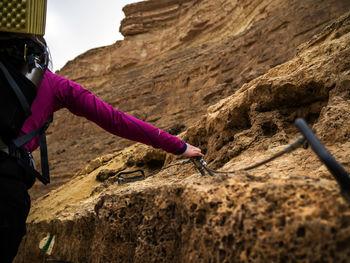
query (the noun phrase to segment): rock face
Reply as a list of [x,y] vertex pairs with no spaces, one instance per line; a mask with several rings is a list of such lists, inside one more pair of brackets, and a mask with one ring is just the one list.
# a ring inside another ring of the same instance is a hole
[[[293,1],[287,2],[279,0],[269,1],[256,0],[252,1],[167,1],[146,1],[126,6],[124,10],[127,16],[120,27],[126,39],[107,47],[88,51],[66,65],[59,74],[78,82],[118,109],[142,119],[166,130],[170,128],[179,132],[184,131],[206,112],[208,107],[233,93],[244,84],[265,73],[272,68],[291,59],[297,53],[297,46],[303,43],[319,32],[331,21],[350,9],[348,1],[340,0],[323,1],[319,0]],[[53,179],[50,187],[42,187],[39,182],[31,193],[33,198],[69,180],[78,169],[83,167],[89,161],[101,155],[120,150],[131,143],[112,136],[87,120],[73,116],[68,110],[56,113],[48,138],[50,164]],[[132,30],[134,24],[143,29],[138,31]],[[37,153],[35,159],[40,159]]]
[[[350,255],[350,207],[340,196],[338,184],[310,148],[301,148],[268,164],[246,172],[239,170],[274,155],[301,134],[293,123],[296,117],[304,118],[333,155],[349,172],[350,138],[350,13],[350,3],[346,1],[250,1],[178,1],[165,0],[142,2],[125,7],[126,18],[120,28],[126,39],[112,46],[89,51],[68,64],[60,73],[82,83],[114,106],[165,129],[173,128],[182,139],[202,148],[206,154],[205,159],[211,168],[236,173],[202,177],[191,163],[156,172],[160,168],[178,161],[174,157],[142,145],[119,141],[83,120],[70,117],[67,112],[58,113],[49,140],[57,152],[53,154],[55,178],[68,183],[35,200],[28,221],[28,232],[21,245],[16,262],[39,262],[51,258],[75,262],[346,262]],[[121,171],[141,168],[152,176],[143,181],[118,185],[114,175]],[[100,156],[78,171],[72,180],[61,177],[74,167],[73,162],[80,164],[96,155]],[[54,235],[55,241],[48,254],[39,250],[39,243],[49,234]],[[65,169],[55,167],[69,155],[77,156],[74,160],[68,161]]]

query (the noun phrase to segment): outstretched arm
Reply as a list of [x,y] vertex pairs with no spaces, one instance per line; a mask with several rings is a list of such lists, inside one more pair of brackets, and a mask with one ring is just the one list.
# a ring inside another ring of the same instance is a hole
[[93,94],[78,84],[57,75],[51,73],[54,80],[57,100],[59,101],[62,107],[66,107],[73,113],[79,116],[83,116],[99,125],[99,126],[115,135],[128,139],[150,145],[156,148],[160,148],[170,153],[178,155],[182,154],[187,157],[203,156],[200,149],[184,142],[177,138],[141,120],[137,119],[114,108],[98,98]]

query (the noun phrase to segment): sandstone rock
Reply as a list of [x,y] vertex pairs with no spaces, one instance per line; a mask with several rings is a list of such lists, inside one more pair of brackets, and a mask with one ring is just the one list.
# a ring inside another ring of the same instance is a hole
[[[349,9],[349,1],[337,0],[324,1],[318,0],[301,0],[289,2],[279,0],[269,1],[256,0],[243,2],[227,0],[177,1],[164,0],[160,1],[145,1],[125,7],[126,17],[121,27],[126,37],[123,41],[119,41],[113,45],[88,51],[67,64],[59,73],[82,84],[104,100],[121,110],[139,117],[165,130],[180,125],[184,131],[205,114],[208,108],[224,98],[231,95],[244,84],[264,74],[270,69],[291,59],[296,53],[297,46],[307,41],[329,23]],[[102,155],[117,151],[132,143],[112,136],[87,120],[74,116],[68,111],[63,110],[55,114],[53,125],[49,129],[50,134],[48,138],[50,165],[52,170],[53,184],[46,188],[37,183],[32,192],[33,199],[64,183],[88,162]],[[134,20],[148,31],[134,35],[129,35],[124,27],[133,26]],[[40,159],[39,154],[35,152],[35,158]],[[247,125],[243,121],[240,125]]]
[[[143,181],[121,185],[111,183],[103,185],[95,180],[98,171],[124,166],[131,157],[129,164],[147,163],[155,157],[161,164],[174,162],[173,157],[163,155],[138,144],[101,159],[106,161],[94,170],[86,169],[65,185],[36,200],[28,221],[28,231],[16,261],[21,262],[25,259],[31,262],[43,261],[46,256],[38,248],[39,242],[49,233],[55,236],[55,244],[51,251],[54,257],[75,262],[297,262],[347,262],[349,256],[350,208],[340,195],[337,183],[311,150],[301,148],[266,165],[248,172],[241,172],[237,170],[269,157],[283,148],[300,134],[293,122],[296,117],[303,117],[311,125],[332,154],[349,170],[349,118],[350,98],[349,94],[350,72],[350,13],[346,13],[299,47],[296,55],[284,63],[272,68],[262,75],[234,89],[223,99],[206,105],[205,113],[195,122],[187,122],[188,128],[180,136],[184,139],[205,149],[207,161],[210,167],[236,173],[204,177],[190,164],[165,170]],[[197,1],[198,5],[207,1]]]

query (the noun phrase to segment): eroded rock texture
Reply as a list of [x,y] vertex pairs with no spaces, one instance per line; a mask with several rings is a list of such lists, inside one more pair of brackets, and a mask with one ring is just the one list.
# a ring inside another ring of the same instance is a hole
[[[150,1],[130,6],[125,9],[130,18],[125,20],[123,32],[128,38],[120,46],[139,37],[152,36],[152,22],[157,33],[176,28],[177,24],[168,22],[178,16],[185,18],[189,11],[203,15],[213,13],[213,20],[226,8],[243,5],[240,10],[260,10],[261,17],[252,12],[248,23],[232,35],[228,32],[231,16],[224,17],[222,24],[202,29],[221,33],[212,37],[200,36],[181,50],[170,49],[149,61],[138,61],[132,70],[118,68],[119,75],[94,88],[103,98],[123,107],[129,112],[139,110],[144,119],[178,129],[181,138],[201,147],[206,153],[205,158],[210,167],[235,173],[204,177],[190,164],[175,166],[157,173],[143,181],[119,185],[114,178],[116,173],[142,167],[149,174],[177,160],[173,157],[145,146],[137,144],[95,159],[82,169],[66,184],[37,199],[34,203],[28,221],[28,232],[21,246],[16,262],[40,262],[49,257],[74,262],[348,262],[350,255],[350,208],[339,193],[339,187],[332,176],[310,148],[301,148],[270,163],[247,172],[238,170],[270,157],[282,149],[301,134],[294,125],[295,117],[303,117],[335,157],[349,171],[350,141],[350,13],[340,14],[348,9],[348,2],[294,1],[287,6],[278,1],[264,2],[247,1],[241,4],[230,1]],[[39,243],[49,232],[56,237],[51,256],[39,250]],[[61,71],[66,74],[93,52],[97,55],[98,49],[82,55]],[[288,23],[276,28],[264,21],[280,21],[289,17]],[[151,17],[170,17],[167,21],[148,22]],[[264,51],[268,52],[265,62],[257,63]],[[82,81],[99,83],[93,76]],[[139,96],[129,97],[135,90],[142,91]],[[318,19],[318,23],[308,24],[306,19]],[[302,15],[310,5],[311,16]],[[132,27],[132,21],[137,21],[139,31]],[[251,68],[248,75],[243,74],[248,64]],[[257,34],[268,29],[271,34]],[[106,136],[97,134],[102,142]],[[87,127],[83,135],[89,138]],[[340,16],[330,22],[331,16]],[[135,105],[144,98],[144,104]],[[57,118],[66,118],[64,113]],[[122,93],[127,88],[130,93]]]
[[[101,98],[119,109],[153,124],[165,130],[172,129],[182,133],[206,112],[207,108],[224,98],[231,95],[244,84],[264,74],[270,69],[291,59],[297,53],[297,46],[306,41],[319,32],[331,21],[350,9],[349,1],[340,0],[266,1],[255,0],[251,1],[214,1],[210,0],[196,1],[177,1],[164,0],[160,1],[147,1],[125,6],[126,17],[120,29],[126,37],[124,41],[119,41],[111,46],[88,51],[66,65],[59,73],[80,83],[91,90]],[[54,123],[49,130],[49,152],[52,175],[55,179],[49,187],[42,187],[39,183],[32,193],[34,198],[50,189],[67,181],[75,172],[89,161],[101,155],[121,149],[131,143],[112,136],[87,120],[73,116],[69,111],[62,111],[55,114]],[[137,34],[129,31],[136,26],[143,29]],[[38,153],[35,159],[40,159]]]

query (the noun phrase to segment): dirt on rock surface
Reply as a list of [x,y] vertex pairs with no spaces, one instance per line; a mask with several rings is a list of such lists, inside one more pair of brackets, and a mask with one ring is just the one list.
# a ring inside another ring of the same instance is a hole
[[[127,39],[112,46],[87,52],[68,64],[60,73],[82,83],[114,106],[163,128],[173,128],[180,138],[203,149],[206,161],[211,168],[235,173],[203,177],[191,163],[156,172],[160,168],[178,162],[178,158],[143,145],[130,143],[111,136],[94,126],[65,112],[58,113],[48,142],[55,146],[53,179],[65,184],[47,193],[37,186],[33,189],[39,191],[28,219],[28,232],[21,245],[16,262],[42,262],[49,257],[72,262],[347,262],[350,255],[350,207],[341,196],[338,184],[312,150],[306,145],[263,166],[246,172],[241,169],[268,158],[282,150],[301,134],[294,124],[296,118],[303,117],[320,139],[346,170],[350,172],[350,12],[350,5],[345,1],[294,1],[288,4],[281,1],[244,1],[240,4],[232,1],[163,1],[144,1],[125,7],[126,18],[120,28]],[[153,175],[142,181],[119,184],[115,176],[118,172],[139,169]],[[51,233],[54,241],[47,253],[38,247],[40,242]],[[112,56],[129,56],[124,52],[135,43],[129,58],[113,61]],[[102,68],[94,76],[92,62]],[[104,53],[110,64],[100,63]],[[68,179],[67,173],[82,167]],[[92,160],[83,167],[84,160]],[[169,32],[179,32],[169,36]],[[104,76],[103,81],[97,75]]]

